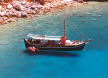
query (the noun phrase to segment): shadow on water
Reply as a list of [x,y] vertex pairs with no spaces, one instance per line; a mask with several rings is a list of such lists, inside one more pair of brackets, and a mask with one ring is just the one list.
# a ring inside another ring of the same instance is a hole
[[52,56],[65,57],[78,57],[80,55],[77,53],[71,53],[67,52],[55,51],[42,51],[36,52],[32,52],[28,50],[24,50],[23,52],[28,54],[29,55],[33,56],[36,55],[43,55]]

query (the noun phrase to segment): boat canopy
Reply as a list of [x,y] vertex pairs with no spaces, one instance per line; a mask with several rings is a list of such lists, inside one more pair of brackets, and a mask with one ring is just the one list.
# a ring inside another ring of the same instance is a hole
[[60,41],[62,36],[52,36],[44,35],[40,35],[36,34],[38,35],[32,34],[27,34],[29,35],[25,35],[28,37],[39,40],[51,40]]

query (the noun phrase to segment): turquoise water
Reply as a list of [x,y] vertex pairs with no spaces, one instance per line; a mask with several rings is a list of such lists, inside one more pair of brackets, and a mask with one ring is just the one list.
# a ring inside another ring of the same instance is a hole
[[85,46],[85,48],[81,51],[58,52],[53,51],[51,52],[41,52],[37,54],[32,54],[25,48],[23,40],[24,38],[24,34],[33,33],[33,34],[37,33],[41,35],[45,34],[50,35],[62,35],[63,33],[63,13],[61,12],[57,14],[51,14],[43,15],[43,16],[31,19],[25,19],[27,20],[22,19],[17,22],[3,25],[0,25],[0,78],[108,78],[108,7],[108,3],[92,3],[87,6],[81,9],[71,10],[66,13],[67,14],[66,19],[66,23],[67,27],[66,28],[69,39],[74,39],[72,40],[80,39],[79,34],[75,32],[75,27],[77,27],[80,31],[84,33],[92,39],[93,41]]

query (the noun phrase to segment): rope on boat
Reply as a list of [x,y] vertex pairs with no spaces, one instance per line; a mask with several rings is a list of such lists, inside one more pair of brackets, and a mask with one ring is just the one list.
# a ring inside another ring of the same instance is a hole
[[73,26],[75,30],[76,33],[79,34],[82,40],[85,40],[84,37],[88,39],[88,41],[92,41],[91,40],[87,35],[80,31],[78,27],[77,26]]
[[49,31],[45,34],[54,34],[60,30],[61,29],[56,29],[55,31],[50,33],[50,31]]

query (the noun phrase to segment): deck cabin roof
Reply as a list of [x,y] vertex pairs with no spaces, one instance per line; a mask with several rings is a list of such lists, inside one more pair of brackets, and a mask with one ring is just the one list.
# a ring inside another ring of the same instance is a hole
[[62,36],[52,36],[44,35],[40,35],[28,34],[27,36],[31,38],[35,39],[39,40],[37,39],[42,40],[49,40],[60,41]]

